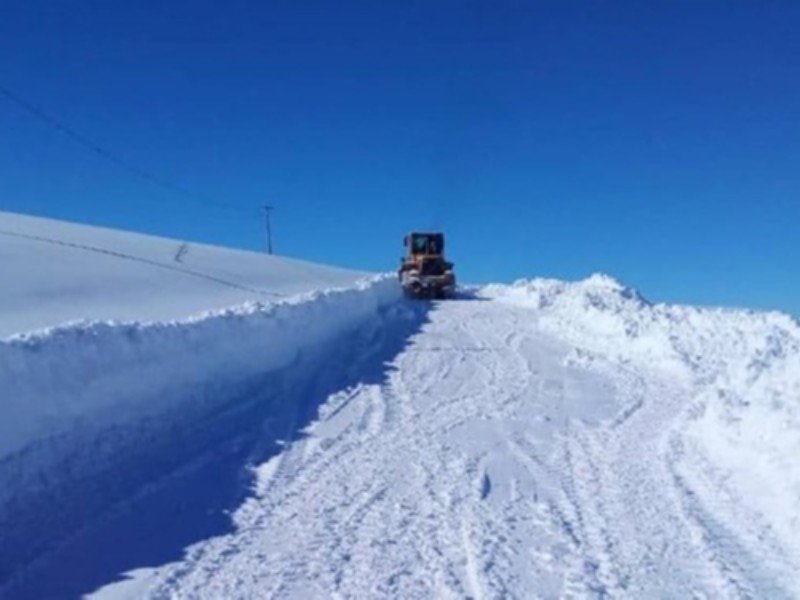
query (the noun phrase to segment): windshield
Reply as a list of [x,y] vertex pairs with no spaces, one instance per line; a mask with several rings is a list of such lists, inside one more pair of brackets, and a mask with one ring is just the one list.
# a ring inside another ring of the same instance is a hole
[[442,234],[414,234],[412,237],[412,253],[417,254],[429,254],[438,255],[443,252],[443,238]]

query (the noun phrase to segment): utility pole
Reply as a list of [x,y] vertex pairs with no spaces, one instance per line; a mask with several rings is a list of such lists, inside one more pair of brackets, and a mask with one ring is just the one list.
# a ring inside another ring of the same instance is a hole
[[265,213],[265,223],[266,245],[266,250],[269,255],[273,254],[272,240],[271,221],[271,213],[274,209],[274,207],[269,205],[264,205],[263,209]]

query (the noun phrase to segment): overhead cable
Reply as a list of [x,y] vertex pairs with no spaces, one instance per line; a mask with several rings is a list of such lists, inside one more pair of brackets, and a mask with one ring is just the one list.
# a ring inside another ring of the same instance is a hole
[[35,104],[23,98],[0,83],[0,94],[44,123],[122,169],[137,177],[183,197],[196,203],[240,214],[250,214],[244,209],[217,202],[196,194],[149,171],[134,164],[115,153],[98,144],[69,125],[53,116]]

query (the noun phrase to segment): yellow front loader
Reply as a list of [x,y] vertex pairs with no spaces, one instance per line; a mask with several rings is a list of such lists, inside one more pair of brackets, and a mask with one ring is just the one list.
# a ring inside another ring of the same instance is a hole
[[398,277],[407,297],[417,299],[446,299],[454,296],[456,287],[456,281],[452,263],[447,261],[444,257],[444,234],[439,232],[427,233],[413,232],[404,237],[404,245],[407,253],[401,260],[401,265],[398,271]]

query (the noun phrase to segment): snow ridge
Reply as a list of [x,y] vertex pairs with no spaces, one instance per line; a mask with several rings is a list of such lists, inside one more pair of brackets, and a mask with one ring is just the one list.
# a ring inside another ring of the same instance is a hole
[[[720,525],[736,531],[747,514],[753,544],[779,545],[790,563],[775,567],[789,572],[800,565],[800,468],[795,457],[800,456],[800,324],[789,315],[773,312],[652,304],[634,290],[605,275],[595,275],[578,283],[541,279],[521,280],[509,286],[489,285],[480,292],[487,297],[540,311],[539,326],[573,345],[573,362],[589,368],[610,361],[644,366],[656,372],[664,372],[693,391],[684,408],[680,424],[673,432],[673,446],[682,449],[674,456],[676,476],[713,509],[708,512],[727,520]],[[722,505],[715,499],[722,491],[741,502]],[[628,412],[639,409],[635,404]]]

